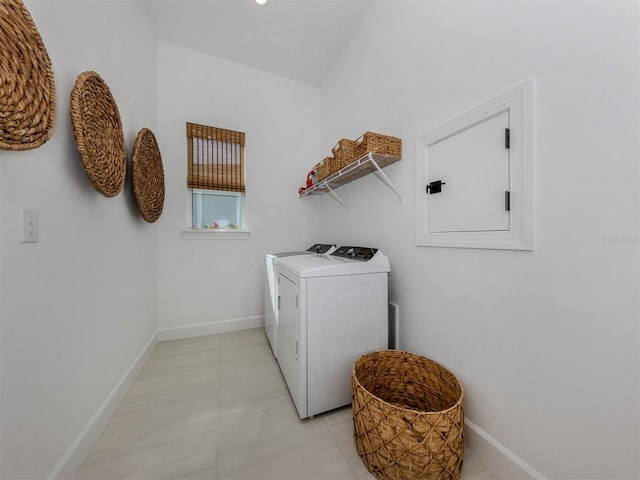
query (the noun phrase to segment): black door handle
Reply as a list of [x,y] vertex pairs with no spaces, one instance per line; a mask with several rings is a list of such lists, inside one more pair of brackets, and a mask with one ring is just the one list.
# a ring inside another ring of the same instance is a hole
[[432,182],[427,185],[426,186],[426,192],[427,194],[431,194],[440,193],[442,190],[442,185],[446,185],[446,182],[442,182],[441,180],[437,180]]

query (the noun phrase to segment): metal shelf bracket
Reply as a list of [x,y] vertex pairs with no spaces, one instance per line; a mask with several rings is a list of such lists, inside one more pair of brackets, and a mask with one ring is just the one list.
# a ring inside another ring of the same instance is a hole
[[369,160],[375,167],[382,178],[384,182],[397,196],[400,202],[402,198],[400,194],[393,184],[382,170],[378,164],[373,157],[372,153],[368,153]]
[[395,193],[400,201],[403,201],[400,193],[382,170],[383,167],[400,160],[400,158],[391,157],[370,152],[324,179],[320,181],[314,186],[301,193],[300,198],[312,194],[321,194],[328,193],[348,211],[348,206],[334,191],[337,187],[341,186],[370,173],[377,173],[379,178]]
[[327,190],[328,188],[328,193],[339,203],[344,207],[346,211],[348,211],[348,207],[346,203],[340,199],[340,198],[329,185],[326,185]]

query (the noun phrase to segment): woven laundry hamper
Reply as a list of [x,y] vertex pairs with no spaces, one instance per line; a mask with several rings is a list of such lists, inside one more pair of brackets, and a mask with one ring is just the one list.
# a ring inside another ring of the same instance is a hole
[[464,450],[463,388],[457,378],[437,362],[408,352],[390,350],[370,352],[357,359],[352,368],[352,401],[355,443],[359,455],[369,471],[379,480],[459,479]]

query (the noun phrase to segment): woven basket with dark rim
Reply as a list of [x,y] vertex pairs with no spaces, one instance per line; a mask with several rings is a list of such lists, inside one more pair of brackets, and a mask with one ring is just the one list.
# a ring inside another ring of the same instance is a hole
[[353,162],[355,159],[354,155],[354,151],[356,143],[354,140],[346,139],[341,139],[332,149],[333,155],[337,162],[336,171],[341,169]]
[[155,136],[151,130],[144,128],[137,135],[131,163],[132,171],[132,181],[134,193],[139,210],[144,220],[150,223],[155,222],[160,216],[163,209],[165,189],[164,180],[164,174],[161,156]]
[[335,160],[333,157],[326,157],[315,166],[317,178],[317,182],[323,180],[327,177],[332,173],[331,169]]
[[445,368],[434,361],[408,352],[390,350],[372,352],[361,356],[354,364],[352,372],[352,401],[355,443],[359,455],[369,471],[379,480],[459,479],[464,450],[463,388],[457,378]]
[[51,137],[55,119],[55,86],[51,62],[41,37],[31,16],[21,0],[0,0],[0,77],[0,148],[7,150],[27,150],[39,147]]
[[87,71],[78,76],[71,94],[70,103],[70,113],[75,141],[85,172],[97,191],[108,197],[112,197],[120,193],[123,187],[126,174],[126,153],[123,130],[118,108],[109,88],[100,75],[92,71]]
[[330,176],[331,175],[337,171],[340,170],[338,161],[335,157],[331,156],[330,156],[323,158],[323,163],[326,175],[326,176]]
[[399,138],[368,131],[366,132],[355,141],[354,152],[354,157],[359,158],[367,154],[368,152],[380,154],[395,158],[401,158],[402,150],[402,142]]

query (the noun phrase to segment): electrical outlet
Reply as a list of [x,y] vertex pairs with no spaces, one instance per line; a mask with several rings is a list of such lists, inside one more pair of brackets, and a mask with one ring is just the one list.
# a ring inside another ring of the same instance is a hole
[[39,214],[38,210],[33,209],[21,208],[21,234],[20,243],[33,243],[39,241]]

